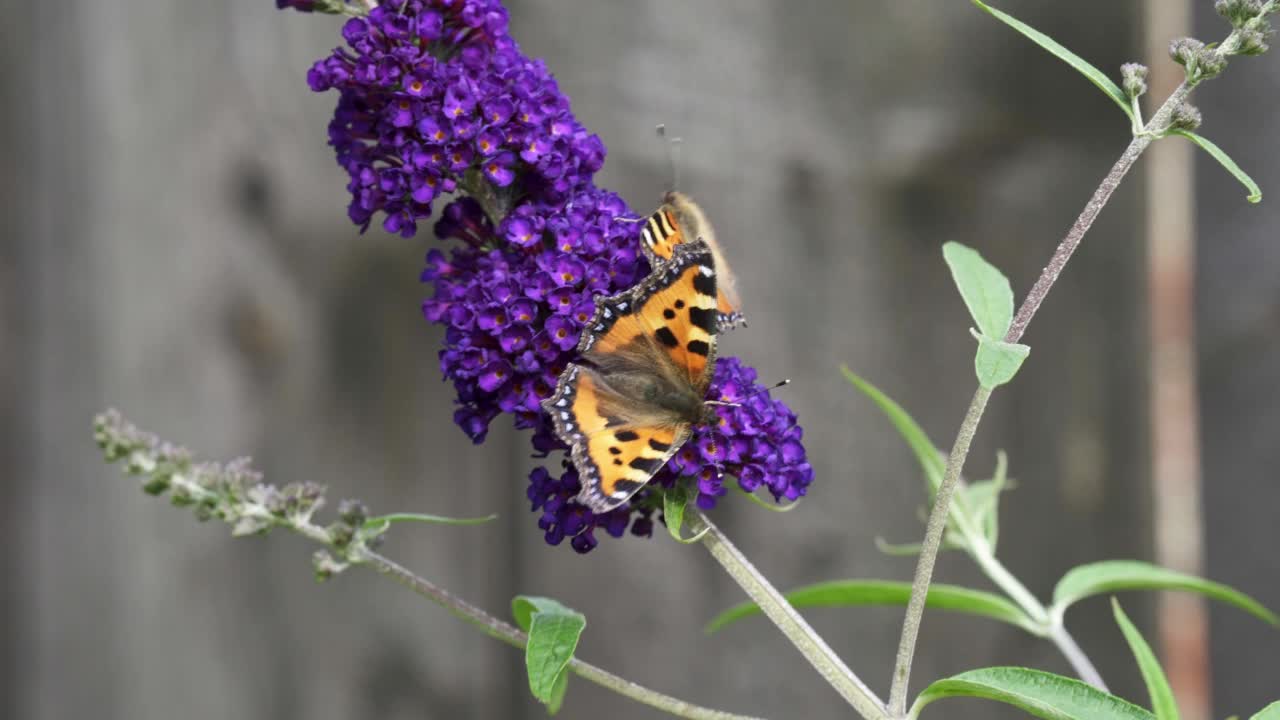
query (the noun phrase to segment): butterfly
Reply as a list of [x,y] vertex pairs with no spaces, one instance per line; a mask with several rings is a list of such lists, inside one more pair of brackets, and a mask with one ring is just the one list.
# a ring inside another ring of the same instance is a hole
[[700,206],[685,194],[673,191],[666,193],[660,207],[649,217],[641,231],[642,248],[651,265],[658,265],[670,260],[677,245],[699,239],[705,242],[713,256],[719,275],[717,299],[717,309],[719,313],[719,329],[723,331],[731,329],[740,324],[745,325],[745,319],[740,310],[741,304],[734,279],[715,236],[714,231]]
[[597,298],[595,315],[584,329],[577,349],[581,361],[569,364],[560,376],[554,394],[542,404],[553,420],[557,434],[569,447],[582,485],[578,500],[600,514],[622,505],[651,479],[688,439],[694,427],[719,422],[712,402],[705,399],[715,368],[717,328],[719,323],[716,254],[703,239],[676,243],[667,259],[654,267],[650,275],[631,289],[610,297]]

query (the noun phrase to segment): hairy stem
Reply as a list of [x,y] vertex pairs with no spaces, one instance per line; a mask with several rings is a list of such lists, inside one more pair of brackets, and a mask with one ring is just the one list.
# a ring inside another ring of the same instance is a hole
[[[974,396],[947,461],[946,470],[928,521],[926,536],[917,566],[894,669],[888,710],[895,717],[904,717],[911,664],[931,578],[953,495],[973,436],[978,426],[990,395],[990,390],[979,388]],[[1185,81],[1166,99],[1141,132],[1134,137],[1098,187],[1058,247],[1018,310],[1005,337],[1004,342],[1017,343],[1081,241],[1133,165],[1150,144],[1168,128],[1173,111],[1182,103],[1194,86]],[[1079,659],[1084,657],[1072,640],[1070,649]],[[1069,648],[1055,639],[1065,655]]]
[[691,532],[705,533],[702,542],[714,557],[831,686],[835,688],[865,720],[887,720],[888,716],[882,701],[845,664],[781,594],[700,510],[691,519]]
[[[457,617],[473,625],[489,636],[519,648],[526,647],[527,635],[516,627],[492,615],[430,582],[391,560],[375,552],[366,551],[352,561],[369,567],[391,578],[447,610]],[[569,669],[580,677],[625,696],[674,716],[694,720],[760,720],[753,717],[724,712],[697,706],[644,687],[576,658],[570,660]]]
[[903,717],[910,669],[932,574],[943,535],[946,528],[951,498],[958,484],[962,465],[992,391],[980,388],[975,394],[964,419],[947,462],[944,477],[936,495],[933,509],[929,517],[925,537],[919,557],[903,627],[893,674],[889,705],[889,712],[895,717]]

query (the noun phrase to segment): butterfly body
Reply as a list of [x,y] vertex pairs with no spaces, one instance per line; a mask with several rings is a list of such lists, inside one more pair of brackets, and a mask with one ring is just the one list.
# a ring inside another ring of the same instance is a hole
[[714,230],[701,207],[688,196],[679,192],[671,191],[666,193],[660,206],[646,221],[641,231],[642,247],[651,264],[656,265],[669,261],[678,245],[699,240],[705,242],[713,257],[718,274],[717,309],[720,315],[720,330],[726,330],[745,323],[741,310],[741,303],[733,276],[718,242]]
[[578,499],[599,513],[619,506],[639,490],[687,440],[694,427],[718,421],[714,406],[705,401],[714,369],[718,315],[715,257],[704,241],[691,241],[674,246],[671,257],[634,288],[614,296],[598,299],[595,315],[585,328],[578,346],[580,362],[570,364],[561,375],[554,395],[543,403],[561,439],[568,444],[583,487]]

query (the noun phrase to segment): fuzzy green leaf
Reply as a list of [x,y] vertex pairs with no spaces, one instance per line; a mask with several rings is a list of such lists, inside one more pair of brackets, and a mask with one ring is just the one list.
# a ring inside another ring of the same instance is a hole
[[1043,33],[1007,14],[988,5],[980,0],[971,0],[975,5],[1019,32],[1082,74],[1116,103],[1133,122],[1135,117],[1128,97],[1122,89],[1103,72]]
[[1250,720],[1280,720],[1280,701],[1272,703],[1251,717]]
[[1071,605],[1086,597],[1126,590],[1178,590],[1196,592],[1213,599],[1233,605],[1273,625],[1280,625],[1280,617],[1249,596],[1225,585],[1139,561],[1113,560],[1078,566],[1064,575],[1055,588],[1052,613],[1059,616]]
[[1009,382],[1016,374],[1029,354],[1031,348],[1022,344],[1008,343],[982,335],[977,337],[979,345],[975,357],[975,370],[979,383],[986,389],[991,390]]
[[1000,450],[997,454],[997,463],[993,477],[987,480],[977,481],[962,489],[963,501],[968,511],[977,522],[992,552],[997,548],[999,533],[999,499],[1008,484],[1007,471],[1007,455]]
[[1009,281],[1000,271],[988,262],[975,250],[956,242],[948,242],[943,245],[944,257],[959,291],[972,317],[982,334],[994,339],[1003,338],[1011,324],[1014,310],[1014,297]]
[[1158,720],[1179,720],[1179,714],[1173,692],[1155,654],[1149,645],[1121,608],[1113,596],[1112,601],[1114,617],[1129,645],[1141,672],[1149,694],[1153,712]]
[[547,711],[549,715],[553,716],[557,714],[561,708],[567,691],[567,686],[570,674],[566,671],[561,673],[557,678],[550,697],[546,704]]
[[924,473],[930,489],[930,497],[934,495],[941,484],[945,470],[944,456],[932,442],[924,431],[904,409],[872,384],[854,373],[847,366],[841,365],[841,372],[848,381],[877,405],[895,427],[914,453]]
[[586,624],[585,616],[549,598],[529,596],[517,596],[512,602],[512,612],[517,624],[529,635],[526,645],[526,665],[531,693],[554,714],[562,702],[567,684],[567,668]]
[[915,719],[925,705],[946,697],[977,697],[1013,705],[1036,717],[1052,720],[1154,720],[1155,716],[1146,710],[1077,680],[1041,671],[1015,667],[995,667],[971,671],[934,682],[920,694],[907,717]]
[[1191,141],[1204,150],[1217,161],[1241,183],[1247,189],[1249,193],[1246,199],[1251,203],[1259,203],[1262,198],[1262,193],[1259,185],[1231,158],[1218,146],[1206,138],[1190,131],[1175,130],[1171,133],[1181,136]]
[[[910,598],[911,583],[874,580],[840,580],[823,582],[798,588],[784,594],[795,608],[820,607],[847,607],[880,605],[905,606]],[[958,586],[935,583],[930,586],[926,600],[926,607],[977,615],[1007,623],[1039,634],[1035,624],[1015,605],[1001,596],[991,593]],[[746,601],[723,612],[707,625],[706,632],[710,634],[734,622],[762,612],[756,604]]]

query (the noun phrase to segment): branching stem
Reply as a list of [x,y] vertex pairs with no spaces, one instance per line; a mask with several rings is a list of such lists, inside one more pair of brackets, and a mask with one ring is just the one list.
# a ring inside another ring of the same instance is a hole
[[[519,648],[525,647],[527,635],[516,627],[492,615],[430,582],[384,556],[371,551],[366,551],[352,560],[356,563],[366,565],[386,576],[390,577],[416,593],[442,607],[457,617],[480,629],[485,634]],[[693,720],[760,720],[756,718],[701,707],[658,692],[629,681],[575,657],[569,661],[569,669],[577,675],[603,687],[677,717]]]
[[702,541],[713,556],[830,685],[866,720],[888,720],[884,704],[848,667],[781,594],[701,511],[696,511],[689,524],[694,533],[706,533]]

